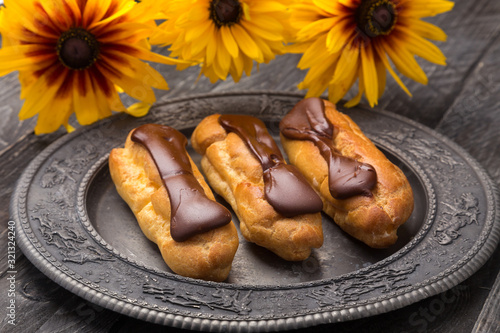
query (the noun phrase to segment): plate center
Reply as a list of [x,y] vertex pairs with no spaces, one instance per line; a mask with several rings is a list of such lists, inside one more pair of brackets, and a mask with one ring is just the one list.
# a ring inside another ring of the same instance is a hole
[[[301,262],[287,262],[265,249],[249,242],[239,233],[240,244],[227,283],[251,285],[283,285],[327,279],[349,273],[374,264],[400,251],[418,234],[426,219],[428,206],[425,188],[417,174],[404,161],[383,148],[379,147],[388,158],[404,172],[409,181],[414,193],[414,211],[408,221],[398,229],[398,241],[387,249],[373,249],[343,232],[328,216],[323,214],[324,243],[322,247],[314,250],[309,258]],[[86,199],[88,217],[96,231],[105,242],[125,257],[148,268],[164,272],[172,272],[164,262],[156,245],[144,236],[132,212],[117,192],[109,174],[108,164],[106,162],[96,173],[89,184]],[[189,145],[188,152],[198,166],[201,158]],[[229,205],[217,195],[216,199],[231,210]],[[238,219],[233,213],[233,220],[239,230]],[[183,130],[184,134],[190,138],[191,130]],[[279,143],[278,133],[272,133],[275,140]],[[271,124],[269,129],[277,128]]]

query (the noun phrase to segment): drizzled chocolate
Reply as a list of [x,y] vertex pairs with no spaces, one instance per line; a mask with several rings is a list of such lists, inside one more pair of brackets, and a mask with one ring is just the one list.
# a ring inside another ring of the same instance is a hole
[[357,195],[372,196],[371,190],[375,185],[377,181],[377,177],[375,169],[369,164],[359,162],[351,158],[341,155],[339,151],[333,146],[333,139],[336,135],[334,126],[327,119],[325,113],[325,108],[322,100],[318,98],[308,98],[297,103],[293,109],[284,117],[280,123],[280,131],[286,138],[294,140],[308,140],[313,142],[318,148],[321,154],[328,164],[329,168],[329,189],[332,196],[337,199],[345,199]]
[[226,131],[235,133],[242,139],[253,154],[259,161],[263,169],[264,187],[266,199],[277,212],[286,217],[291,217],[303,214],[316,213],[322,211],[322,201],[315,191],[309,185],[306,180],[294,166],[286,164],[280,150],[268,132],[263,122],[254,117],[239,115],[223,115],[219,117],[219,122]]
[[207,197],[203,188],[196,179],[192,170],[189,158],[185,149],[187,140],[185,136],[171,127],[153,124],[146,124],[135,129],[131,137],[132,141],[142,144],[148,151],[154,161],[170,199],[171,213],[170,233],[173,239],[178,242],[182,242],[193,236],[219,227],[228,224],[231,220],[231,214],[225,207]]

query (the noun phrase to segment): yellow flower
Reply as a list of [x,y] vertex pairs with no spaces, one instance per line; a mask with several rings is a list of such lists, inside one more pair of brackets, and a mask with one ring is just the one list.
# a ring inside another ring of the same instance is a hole
[[[35,134],[52,132],[64,125],[68,131],[72,129],[67,120],[75,112],[78,123],[85,125],[111,115],[112,111],[123,111],[139,116],[147,112],[155,97],[152,87],[160,89],[168,89],[167,83],[159,73],[141,60],[177,65],[180,61],[152,53],[146,39],[156,27],[154,8],[143,6],[131,0],[5,0],[5,7],[0,10],[0,28],[3,44],[0,50],[0,76],[18,70],[21,84],[21,99],[26,99],[19,113],[20,120],[38,115]],[[122,91],[142,102],[126,110],[118,94]]]
[[208,77],[213,84],[217,79],[225,80],[229,73],[237,83],[244,72],[250,76],[254,61],[258,63],[267,63],[283,51],[286,31],[284,26],[287,18],[287,0],[168,0],[153,0],[162,8],[166,21],[158,26],[164,32],[151,37],[151,43],[155,44],[170,45],[171,56],[179,57],[179,59],[192,60],[201,63],[201,73]]
[[307,96],[319,96],[328,88],[329,99],[335,104],[346,94],[358,79],[358,94],[345,105],[355,106],[364,94],[371,106],[375,106],[385,90],[387,70],[406,93],[410,93],[393,69],[389,59],[398,71],[404,75],[422,84],[427,84],[427,77],[415,59],[415,55],[439,65],[446,65],[446,58],[436,46],[427,40],[446,41],[446,35],[441,29],[420,19],[451,10],[454,2],[439,0],[304,0],[296,3],[291,9],[291,25],[297,30],[296,44],[290,47],[290,52],[303,54],[298,65],[300,69],[310,68],[299,89],[308,89]]

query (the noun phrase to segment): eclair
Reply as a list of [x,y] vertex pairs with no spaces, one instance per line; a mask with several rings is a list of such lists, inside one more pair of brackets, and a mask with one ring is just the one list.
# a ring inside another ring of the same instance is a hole
[[255,117],[239,115],[224,115],[214,114],[203,119],[195,129],[191,138],[192,147],[202,155],[201,167],[212,189],[221,196],[231,205],[239,220],[241,233],[247,240],[270,250],[285,260],[296,261],[308,259],[312,249],[320,247],[323,242],[321,215],[322,203],[320,198],[294,166],[287,164],[274,140],[267,130],[264,123]]
[[231,213],[222,205],[216,202],[212,192],[186,150],[187,137],[171,127],[154,124],[147,124],[132,130],[127,137],[124,148],[116,148],[111,151],[109,158],[110,174],[118,192],[133,212],[143,233],[148,239],[157,244],[165,262],[172,271],[182,276],[213,281],[224,281],[228,276],[239,242],[236,228],[231,219]]
[[394,244],[397,239],[397,230],[410,216],[413,210],[413,194],[410,184],[402,171],[387,159],[385,155],[369,140],[351,118],[337,110],[334,104],[319,98],[308,98],[299,102],[280,122],[280,134],[281,142],[291,164],[295,165],[321,197],[323,204],[323,211],[333,219],[344,231],[373,248],[383,248]]

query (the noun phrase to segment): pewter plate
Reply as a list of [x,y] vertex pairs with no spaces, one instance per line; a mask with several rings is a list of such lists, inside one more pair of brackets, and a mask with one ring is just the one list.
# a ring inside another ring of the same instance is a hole
[[[405,172],[414,191],[415,208],[411,217],[400,229],[398,243],[384,250],[371,249],[340,230],[329,217],[323,216],[325,243],[303,262],[286,262],[265,249],[247,242],[240,236],[240,243],[229,278],[223,283],[206,282],[176,275],[165,265],[157,248],[143,236],[132,213],[116,192],[109,174],[107,158],[112,148],[121,146],[130,130],[144,123],[159,123],[175,127],[189,137],[196,124],[206,116],[215,113],[233,113],[253,115],[263,120],[277,141],[279,120],[304,96],[291,93],[268,92],[202,95],[176,99],[156,105],[146,117],[140,118],[118,115],[65,136],[50,146],[33,161],[20,178],[11,202],[11,215],[17,225],[19,246],[34,265],[56,282],[78,295],[103,307],[146,321],[193,330],[244,332],[271,331],[309,327],[325,323],[344,321],[375,315],[397,309],[444,291],[460,283],[479,269],[493,252],[500,238],[499,203],[496,186],[481,167],[463,149],[432,130],[407,119],[389,113],[360,106],[345,110],[384,153]],[[199,164],[200,157],[189,147],[190,156]]]

